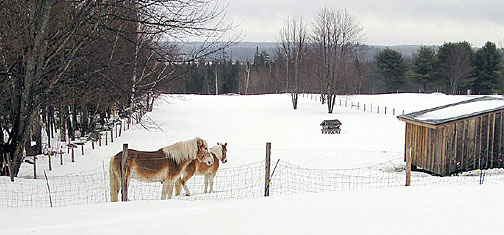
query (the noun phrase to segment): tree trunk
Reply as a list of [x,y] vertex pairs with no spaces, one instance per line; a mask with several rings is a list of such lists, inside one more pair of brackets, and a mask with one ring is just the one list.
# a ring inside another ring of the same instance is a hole
[[295,110],[297,109],[298,101],[298,96],[299,94],[295,92],[291,92],[291,98],[294,111]]

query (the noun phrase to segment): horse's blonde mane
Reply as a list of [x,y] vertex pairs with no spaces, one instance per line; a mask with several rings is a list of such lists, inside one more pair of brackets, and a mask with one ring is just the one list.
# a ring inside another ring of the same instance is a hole
[[217,158],[222,161],[222,148],[221,144],[217,144],[217,145],[210,148],[210,152],[216,155]]
[[205,145],[206,146],[208,146],[207,142],[200,138],[198,137],[193,139],[185,141],[178,142],[169,146],[162,148],[162,150],[164,153],[166,157],[171,158],[178,164],[179,164],[185,160],[193,160],[197,158],[198,146],[198,141],[202,141]]

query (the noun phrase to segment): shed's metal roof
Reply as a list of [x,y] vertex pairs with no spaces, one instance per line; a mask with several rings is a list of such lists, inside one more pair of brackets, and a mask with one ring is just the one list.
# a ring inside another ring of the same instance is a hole
[[498,97],[484,96],[455,103],[415,112],[398,116],[399,120],[408,121],[406,120],[432,125],[440,125],[472,117],[494,112],[501,110],[504,110],[504,99]]
[[325,120],[319,125],[333,125],[338,126],[343,124],[339,121],[340,120],[335,119],[333,120]]

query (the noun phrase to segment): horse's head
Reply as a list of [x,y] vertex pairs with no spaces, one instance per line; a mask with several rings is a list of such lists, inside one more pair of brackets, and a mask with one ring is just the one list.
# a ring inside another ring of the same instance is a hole
[[207,142],[205,140],[198,138],[197,139],[197,148],[198,146],[197,157],[198,161],[202,162],[208,165],[212,165],[214,162],[214,160],[209,150]]
[[218,143],[218,145],[220,145],[222,149],[222,156],[220,160],[224,163],[228,162],[227,161],[227,143],[221,144]]

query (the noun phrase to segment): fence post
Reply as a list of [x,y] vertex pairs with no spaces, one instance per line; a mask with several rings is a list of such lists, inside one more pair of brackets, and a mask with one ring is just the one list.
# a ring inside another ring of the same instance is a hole
[[63,151],[61,148],[60,150],[60,165],[63,165],[63,158],[62,153],[63,155]]
[[71,161],[74,162],[75,162],[74,159],[74,148],[75,147],[71,146]]
[[33,156],[33,160],[34,170],[34,179],[37,179],[37,173],[36,170],[37,172],[36,165],[36,158],[37,160],[36,156]]
[[44,169],[44,174],[46,181],[46,183],[48,191],[50,206],[51,207],[53,207],[52,201],[51,192],[47,176],[45,171]]
[[127,144],[123,144],[123,149],[121,165],[121,197],[122,201],[128,201],[127,192],[127,186],[125,174],[126,164],[126,160],[128,156],[128,144],[126,143]]
[[114,136],[113,138],[114,132],[114,127],[110,130],[111,136],[111,143],[115,142],[114,141]]
[[108,133],[109,132],[105,131],[105,137],[106,135],[105,142],[106,147],[108,144]]
[[411,170],[412,158],[411,153],[412,149],[410,148],[409,148],[407,160],[406,169],[406,182],[405,186],[410,186],[411,180]]
[[51,154],[51,150],[49,150],[48,153],[48,163],[49,171],[53,170],[52,169]]
[[268,142],[266,144],[266,150],[265,169],[265,192],[264,196],[266,197],[269,196],[269,192],[270,174],[270,170],[271,152],[271,144],[272,143]]
[[81,155],[84,156],[84,147],[85,143],[84,142],[81,146]]

